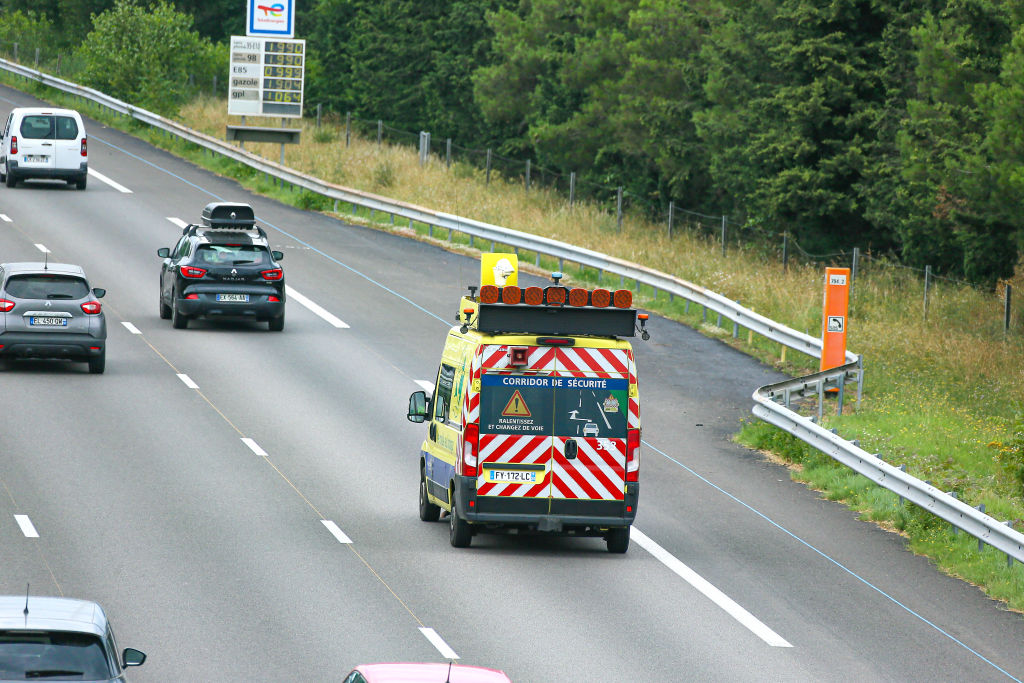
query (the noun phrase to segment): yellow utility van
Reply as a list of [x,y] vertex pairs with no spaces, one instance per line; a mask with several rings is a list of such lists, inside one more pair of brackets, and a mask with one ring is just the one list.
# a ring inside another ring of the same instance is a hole
[[408,420],[429,423],[419,460],[419,512],[423,521],[438,521],[442,510],[447,513],[452,546],[468,547],[477,533],[546,533],[604,537],[609,552],[626,553],[638,503],[641,432],[639,391],[633,351],[627,339],[638,334],[647,340],[646,315],[633,310],[630,290],[568,288],[560,284],[561,273],[554,273],[548,287],[518,287],[516,254],[483,254],[481,285],[461,300],[456,324],[447,334],[432,395],[419,390],[409,398]]

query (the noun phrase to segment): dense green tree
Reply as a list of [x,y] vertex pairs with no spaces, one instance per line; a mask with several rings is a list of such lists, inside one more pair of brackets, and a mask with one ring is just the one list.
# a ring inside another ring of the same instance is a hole
[[226,70],[226,61],[218,58],[217,52],[211,44],[189,28],[191,17],[178,12],[162,1],[148,8],[134,0],[117,0],[113,8],[94,17],[94,27],[78,50],[85,67],[78,77],[82,83],[125,101],[162,113],[173,112],[184,100],[190,76],[202,80]]

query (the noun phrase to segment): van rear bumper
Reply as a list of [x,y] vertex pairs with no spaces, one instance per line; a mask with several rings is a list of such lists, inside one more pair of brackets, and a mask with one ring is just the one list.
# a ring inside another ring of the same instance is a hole
[[18,179],[45,179],[78,180],[88,176],[88,162],[81,162],[79,168],[63,168],[20,166],[16,160],[11,159],[9,163],[9,173]]
[[639,484],[634,482],[628,483],[623,501],[501,497],[491,496],[478,496],[476,490],[476,479],[468,477],[455,476],[456,506],[459,516],[472,524],[493,527],[496,532],[501,526],[540,532],[569,533],[588,535],[599,535],[602,528],[630,526],[635,518],[639,494]]

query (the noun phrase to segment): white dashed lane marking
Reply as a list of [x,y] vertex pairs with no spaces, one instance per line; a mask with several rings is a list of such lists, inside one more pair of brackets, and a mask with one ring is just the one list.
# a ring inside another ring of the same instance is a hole
[[288,285],[286,285],[286,290],[287,296],[293,299],[336,328],[343,329],[351,327],[317,304],[301,294]]
[[432,394],[434,391],[435,385],[431,382],[423,380],[415,380],[415,383],[421,387],[427,394]]
[[5,214],[0,214],[0,220],[1,220],[8,223],[13,222],[11,218]]
[[129,189],[118,183],[106,176],[91,168],[88,169],[88,174],[92,176],[116,190],[122,193],[132,193],[132,190]]
[[123,321],[122,324],[130,333],[137,335],[141,334],[140,330],[134,326],[131,322]]
[[26,538],[38,538],[39,535],[31,521],[27,515],[14,515],[14,517]]
[[351,544],[352,542],[350,538],[332,521],[328,520],[321,520],[322,523],[339,542],[343,544]]
[[188,223],[178,218],[174,217],[166,217],[168,221],[177,226],[178,228],[183,229],[187,227]]
[[452,648],[439,636],[433,628],[423,627],[419,627],[421,632],[434,646],[445,659],[453,660],[459,658]]
[[42,244],[36,243],[35,246],[38,250],[45,254],[50,253],[51,253],[49,249]]
[[790,643],[777,634],[725,594],[672,555],[666,550],[633,526],[631,532],[632,539],[675,573],[769,645],[776,647],[793,647]]
[[246,437],[242,437],[241,440],[254,454],[261,456],[267,456],[268,454],[251,438]]
[[178,373],[177,376],[188,388],[193,389],[199,389],[198,385],[186,374]]

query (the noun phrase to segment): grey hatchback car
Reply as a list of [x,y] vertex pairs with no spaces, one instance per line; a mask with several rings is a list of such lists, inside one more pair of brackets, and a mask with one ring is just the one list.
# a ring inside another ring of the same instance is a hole
[[0,682],[29,680],[126,682],[124,670],[128,667],[143,665],[147,656],[139,650],[127,648],[119,653],[112,629],[101,606],[93,601],[59,597],[28,597],[24,596],[0,596]]
[[99,299],[105,295],[105,289],[90,287],[84,271],[80,266],[60,263],[22,262],[0,264],[0,358],[29,358],[62,359],[87,362],[90,373],[103,373],[105,366],[106,324]]

